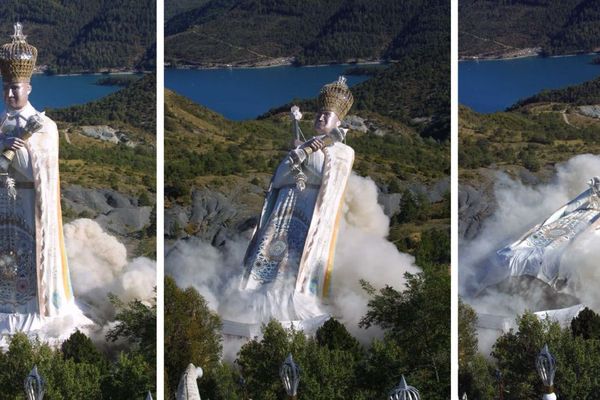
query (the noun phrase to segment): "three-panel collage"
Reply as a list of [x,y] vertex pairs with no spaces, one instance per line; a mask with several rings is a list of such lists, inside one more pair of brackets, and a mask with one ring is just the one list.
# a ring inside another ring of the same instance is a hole
[[463,400],[600,399],[600,107],[600,0],[1,0],[0,5],[0,68],[3,110],[0,116],[0,400]]

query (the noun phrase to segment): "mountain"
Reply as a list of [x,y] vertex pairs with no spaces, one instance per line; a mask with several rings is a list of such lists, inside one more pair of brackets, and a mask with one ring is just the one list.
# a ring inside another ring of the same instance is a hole
[[600,51],[600,0],[460,0],[459,5],[459,44],[461,57],[499,57],[507,54],[522,55],[521,49],[531,49],[531,52],[540,52],[545,55],[557,55],[596,51]]
[[[189,8],[190,2],[185,2],[184,12],[175,15],[167,21],[165,28],[165,61],[177,64],[209,65],[216,64],[256,64],[277,58],[294,59],[299,65],[366,60],[393,59],[397,54],[402,34],[416,23],[419,15],[443,12],[442,17],[436,22],[449,27],[449,3],[443,10],[437,6],[443,2],[432,0],[387,1],[383,0],[309,0],[301,2],[290,0],[212,0],[198,2],[196,8]],[[182,7],[182,2],[177,2],[172,7]]]
[[0,3],[0,36],[3,42],[8,42],[13,31],[13,24],[18,21],[22,23],[29,42],[38,48],[38,65],[46,65],[50,72],[62,73],[95,71],[111,69],[154,69],[155,59],[152,49],[155,45],[156,27],[156,5],[154,0],[100,0],[91,2],[82,0],[58,0],[54,1],[40,0],[5,0]]
[[[442,141],[450,139],[450,11],[448,2],[441,0],[414,0],[401,2],[354,0],[339,0],[328,2],[317,0],[301,3],[291,1],[239,0],[213,0],[202,2],[201,6],[173,17],[166,23],[165,58],[176,63],[208,65],[228,63],[232,64],[255,63],[276,57],[294,57],[297,63],[310,64],[365,59],[389,59],[395,61],[368,80],[353,88],[356,110],[367,111],[395,119],[415,129],[423,136]],[[261,26],[261,30],[249,29],[249,25]],[[285,105],[273,111],[279,112],[290,107]]]
[[185,13],[189,11],[202,6],[210,0],[164,0],[164,14],[165,20],[168,20],[174,16],[180,14]]

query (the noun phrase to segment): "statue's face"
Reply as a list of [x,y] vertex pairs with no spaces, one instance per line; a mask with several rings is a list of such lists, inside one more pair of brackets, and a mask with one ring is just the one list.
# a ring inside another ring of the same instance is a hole
[[314,127],[317,132],[321,134],[327,134],[340,125],[341,123],[338,117],[334,112],[328,111],[323,111],[316,114]]
[[26,82],[14,82],[10,83],[3,83],[3,96],[5,104],[9,109],[13,110],[17,110],[21,109],[26,106],[28,101],[28,97],[31,92],[31,85]]

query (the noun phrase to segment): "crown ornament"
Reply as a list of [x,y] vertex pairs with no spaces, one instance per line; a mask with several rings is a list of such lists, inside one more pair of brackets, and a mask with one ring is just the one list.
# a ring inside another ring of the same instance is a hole
[[343,120],[353,103],[353,95],[349,89],[344,76],[340,76],[337,81],[325,85],[321,90],[318,99],[318,103],[319,111],[324,112],[322,111],[334,112],[340,120]]
[[14,33],[11,37],[12,41],[3,45],[0,48],[0,71],[4,82],[30,82],[31,77],[36,63],[38,50],[35,47],[27,43],[26,38],[22,31],[22,24],[18,22],[14,26]]

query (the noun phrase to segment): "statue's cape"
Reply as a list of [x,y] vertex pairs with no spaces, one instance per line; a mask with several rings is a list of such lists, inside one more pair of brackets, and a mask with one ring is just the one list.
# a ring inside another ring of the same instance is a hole
[[36,206],[35,215],[36,229],[37,279],[39,310],[41,316],[56,316],[74,302],[64,241],[61,210],[58,154],[59,138],[56,124],[49,117],[43,116],[43,128],[35,134],[25,143],[30,155],[34,180]]
[[518,240],[498,251],[491,263],[486,277],[482,283],[482,288],[499,283],[509,277],[528,276],[536,278],[558,290],[568,279],[570,271],[561,270],[561,262],[566,251],[571,245],[577,241],[579,236],[585,232],[591,232],[600,233],[600,198],[594,193],[592,189],[588,189],[556,211],[550,217],[530,230]]
[[350,147],[339,142],[323,149],[325,156],[322,182],[315,205],[312,220],[308,232],[301,260],[299,265],[296,283],[296,291],[304,294],[322,297],[328,297],[331,287],[331,277],[333,266],[336,242],[340,220],[342,215],[344,195],[348,180],[351,173],[354,159],[354,150]]

